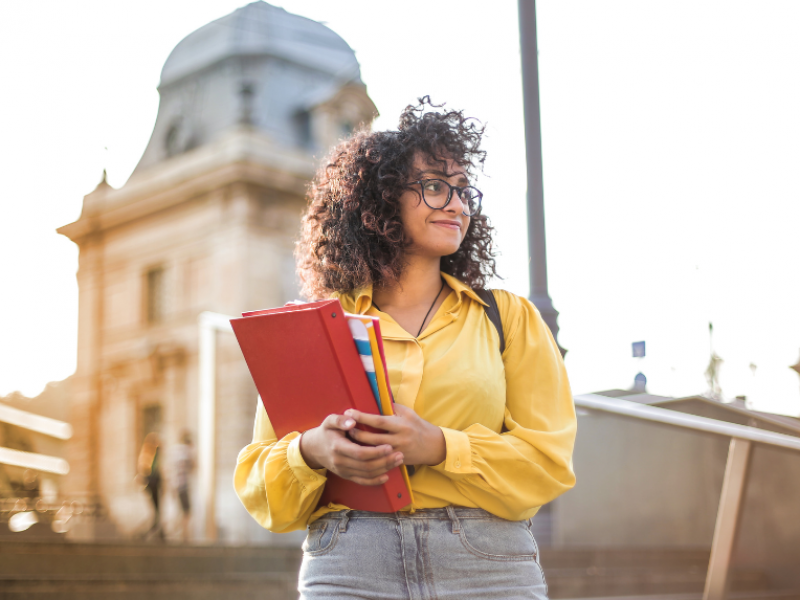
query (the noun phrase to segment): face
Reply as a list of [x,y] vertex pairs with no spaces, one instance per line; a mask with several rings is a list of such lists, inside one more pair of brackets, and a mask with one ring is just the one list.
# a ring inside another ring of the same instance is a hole
[[[463,215],[464,206],[457,192],[453,192],[449,203],[443,209],[431,209],[423,201],[419,184],[414,186],[403,193],[400,199],[402,220],[406,239],[410,244],[407,253],[433,258],[439,258],[455,253],[463,240],[470,222],[470,217]],[[423,155],[417,154],[412,167],[411,181],[432,178],[448,181],[452,185],[461,187],[469,185],[465,169],[450,159],[444,166],[441,162],[428,162]]]

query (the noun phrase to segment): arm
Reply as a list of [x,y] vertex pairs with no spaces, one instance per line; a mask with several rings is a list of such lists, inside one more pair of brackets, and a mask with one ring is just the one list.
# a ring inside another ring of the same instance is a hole
[[506,382],[505,433],[498,433],[476,423],[460,432],[443,428],[447,446],[447,459],[433,468],[451,479],[465,494],[482,507],[495,506],[494,513],[509,520],[529,517],[532,509],[551,501],[574,486],[575,478],[572,466],[572,453],[577,425],[573,401],[566,372],[560,352],[547,326],[534,306],[526,299],[504,292],[497,294],[507,342],[503,358]]
[[391,446],[362,447],[347,439],[346,432],[355,427],[355,422],[341,415],[329,415],[321,425],[302,434],[292,432],[279,441],[259,400],[254,429],[253,442],[240,452],[234,474],[234,486],[241,501],[250,514],[264,527],[273,532],[285,532],[305,527],[317,506],[327,480],[326,471],[330,470],[340,476],[365,485],[377,485],[386,482],[386,471],[402,463],[403,456],[393,452]]
[[[501,433],[476,422],[462,431],[439,427],[446,446],[444,460],[430,467],[451,480],[461,493],[480,507],[506,519],[518,520],[530,517],[536,508],[552,500],[572,487],[575,481],[571,460],[576,428],[574,405],[561,355],[546,325],[533,305],[525,299],[506,293],[499,293],[498,303],[503,320],[507,343],[503,358],[506,379],[505,432]],[[357,420],[388,431],[390,436],[358,434],[358,439],[368,443],[390,443],[408,457],[411,452],[404,444],[412,444],[414,426],[404,417],[375,417],[358,413]],[[433,464],[425,460],[415,464]]]
[[279,533],[291,531],[305,527],[311,514],[315,511],[326,481],[325,469],[313,470],[306,465],[299,450],[300,435],[295,431],[278,441],[262,403],[259,398],[254,426],[253,441],[239,453],[234,474],[234,487],[241,502],[254,519],[268,530]]

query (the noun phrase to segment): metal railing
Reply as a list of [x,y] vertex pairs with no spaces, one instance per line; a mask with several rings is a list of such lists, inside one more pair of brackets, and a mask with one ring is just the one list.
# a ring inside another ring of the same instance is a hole
[[[69,440],[73,434],[72,426],[67,423],[25,411],[0,403],[0,422],[4,422],[14,426],[62,440]],[[3,464],[62,475],[66,475],[69,471],[69,463],[62,458],[50,456],[8,448],[0,447],[0,464]]]
[[735,541],[744,492],[746,485],[752,447],[754,443],[765,444],[800,451],[800,438],[699,416],[692,415],[620,399],[591,394],[574,396],[576,407],[619,415],[723,436],[731,438],[713,537],[709,566],[706,578],[703,600],[723,600],[726,594],[732,553]]

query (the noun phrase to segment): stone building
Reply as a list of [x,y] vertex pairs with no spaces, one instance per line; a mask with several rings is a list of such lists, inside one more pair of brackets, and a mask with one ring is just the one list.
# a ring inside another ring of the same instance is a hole
[[[135,535],[147,526],[150,506],[134,480],[138,453],[145,434],[153,430],[161,435],[168,500],[170,449],[186,429],[196,437],[198,418],[198,315],[204,310],[235,316],[245,310],[276,306],[298,295],[292,254],[308,181],[329,146],[361,124],[368,126],[377,112],[362,83],[356,55],[342,38],[321,24],[256,1],[196,30],[177,45],[163,67],[159,88],[160,106],[150,142],[128,183],[116,190],[103,181],[85,198],[80,219],[57,230],[80,247],[78,366],[72,381],[70,420],[76,430],[68,452],[71,471],[66,485],[72,493],[88,493],[102,503],[120,535]],[[233,336],[219,334],[217,343],[216,488],[218,539],[231,543],[264,539],[239,504],[230,483],[237,453],[250,439],[257,394]]]

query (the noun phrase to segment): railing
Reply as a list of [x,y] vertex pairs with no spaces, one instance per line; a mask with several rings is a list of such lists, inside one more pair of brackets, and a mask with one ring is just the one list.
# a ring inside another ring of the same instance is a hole
[[105,516],[104,508],[98,501],[84,494],[49,496],[22,496],[0,497],[0,524],[7,525],[12,532],[20,532],[26,530],[36,523],[42,523],[50,526],[55,533],[67,533],[74,519],[99,518]]
[[[0,421],[22,428],[59,439],[66,440],[70,439],[73,433],[72,427],[67,423],[31,413],[0,403]],[[0,447],[0,464],[4,464],[62,475],[66,475],[69,471],[69,466],[66,460],[61,458],[7,448]]]
[[800,451],[800,438],[740,425],[641,404],[630,401],[591,394],[574,396],[574,400],[577,407],[670,425],[723,436],[731,438],[721,495],[716,521],[703,600],[724,600],[726,592],[732,553],[736,536],[743,496],[746,484],[751,451],[754,443],[765,444]]

